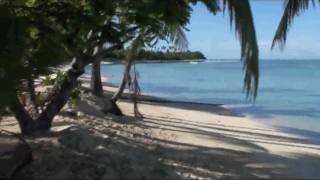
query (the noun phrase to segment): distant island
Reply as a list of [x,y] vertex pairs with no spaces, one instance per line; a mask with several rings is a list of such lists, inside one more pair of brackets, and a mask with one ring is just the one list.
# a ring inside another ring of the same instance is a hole
[[[186,61],[192,60],[201,61],[206,59],[206,57],[199,51],[188,51],[178,52],[174,52],[166,51],[168,52],[158,51],[140,50],[136,56],[135,59],[138,61],[181,61],[188,60]],[[125,51],[123,50],[117,50],[119,51],[115,51],[110,55],[108,57],[109,59],[105,61],[113,60],[111,61],[123,60],[125,57]]]

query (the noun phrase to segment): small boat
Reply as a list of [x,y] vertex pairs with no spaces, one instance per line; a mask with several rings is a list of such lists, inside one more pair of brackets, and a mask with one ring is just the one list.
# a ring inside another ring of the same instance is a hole
[[197,61],[193,61],[189,62],[189,64],[199,64],[199,62]]

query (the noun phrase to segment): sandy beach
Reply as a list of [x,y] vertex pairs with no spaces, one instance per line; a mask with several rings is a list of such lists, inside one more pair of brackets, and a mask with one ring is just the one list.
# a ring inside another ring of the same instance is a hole
[[[217,105],[198,104],[171,102],[154,102],[146,100],[139,102],[139,108],[144,117],[140,118],[133,117],[133,105],[128,99],[120,100],[119,105],[125,116],[121,117],[110,115],[106,115],[100,111],[99,100],[88,95],[83,96],[78,108],[77,116],[73,117],[61,113],[55,120],[52,133],[40,138],[32,137],[27,139],[33,151],[33,161],[22,170],[16,177],[53,178],[86,178],[90,179],[139,178],[151,179],[156,178],[208,179],[213,178],[320,178],[320,145],[312,142],[306,137],[296,134],[287,133],[281,130],[246,117],[241,117]],[[1,129],[17,133],[18,129],[13,117],[3,117],[0,123]],[[104,86],[106,94],[114,91],[116,87]],[[2,140],[0,145],[4,147],[11,143]],[[5,139],[11,137],[3,132],[0,138]],[[82,86],[87,87],[88,78],[84,78]]]

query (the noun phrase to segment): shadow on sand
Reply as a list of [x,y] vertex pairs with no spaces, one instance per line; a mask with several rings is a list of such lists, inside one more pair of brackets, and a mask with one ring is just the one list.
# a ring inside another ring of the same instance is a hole
[[[123,117],[120,122],[118,117],[111,117],[111,121],[116,126],[111,126],[107,119],[100,117],[90,118],[90,126],[84,127],[77,125],[58,132],[51,132],[47,138],[52,139],[56,138],[58,143],[45,140],[31,141],[31,145],[34,150],[35,156],[34,162],[17,176],[27,178],[31,177],[40,178],[46,177],[57,178],[120,179],[150,179],[211,178],[320,178],[320,156],[300,152],[284,155],[274,154],[263,147],[258,143],[268,143],[286,148],[303,148],[315,150],[319,148],[305,145],[301,139],[285,137],[268,133],[269,129],[232,126],[225,126],[213,123],[202,123],[176,118],[145,115],[144,119],[132,117]],[[154,129],[194,135],[209,140],[220,141],[236,148],[228,148],[204,146],[193,143],[177,141],[174,137],[166,138],[147,133]],[[163,106],[188,109],[192,106],[173,103],[164,103]],[[198,111],[213,112],[211,107],[199,106]],[[135,132],[131,129],[140,129]]]

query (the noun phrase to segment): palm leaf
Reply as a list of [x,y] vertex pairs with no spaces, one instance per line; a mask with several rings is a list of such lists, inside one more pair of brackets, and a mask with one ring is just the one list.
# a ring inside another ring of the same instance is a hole
[[244,78],[244,89],[247,93],[247,97],[252,96],[254,101],[257,95],[259,82],[259,53],[254,24],[250,6],[248,0],[223,0],[223,7],[224,11],[228,10],[230,17],[230,23],[235,26],[236,33],[239,38],[241,46],[241,60],[243,63],[243,69],[245,73]]
[[188,41],[185,33],[183,29],[183,27],[179,26],[179,27],[168,33],[170,33],[170,39],[172,43],[173,41],[174,46],[178,49],[180,50],[184,50],[188,49]]
[[273,40],[272,47],[273,49],[277,43],[281,49],[283,49],[285,45],[287,37],[287,34],[291,25],[292,25],[294,18],[299,15],[304,11],[309,8],[310,4],[315,5],[315,1],[313,0],[286,0],[284,5],[285,7],[285,9],[279,25],[276,32],[274,39]]
[[221,10],[220,5],[219,7],[219,2],[216,0],[200,0],[207,8],[211,13],[215,14]]

